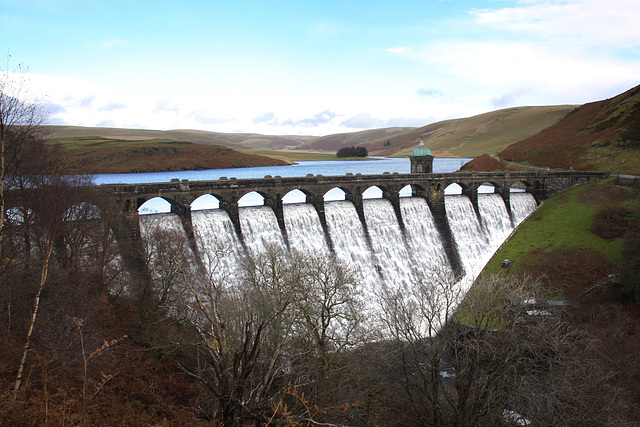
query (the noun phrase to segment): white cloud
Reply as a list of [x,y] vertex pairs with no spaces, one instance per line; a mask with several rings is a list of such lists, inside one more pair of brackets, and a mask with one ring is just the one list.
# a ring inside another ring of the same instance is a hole
[[369,113],[363,112],[349,118],[341,122],[341,125],[351,128],[364,129],[377,127],[382,125],[382,121],[379,119],[374,117]]
[[98,107],[98,111],[106,111],[106,112],[118,110],[123,109],[127,107],[127,105],[121,103],[115,102],[110,102],[105,105],[99,108]]
[[180,108],[177,103],[173,100],[161,100],[156,103],[154,111],[157,112],[170,112],[178,114],[177,113],[179,112]]
[[505,28],[513,31],[542,39],[562,39],[566,42],[572,41],[576,44],[594,46],[609,46],[617,49],[640,44],[640,33],[637,28],[640,17],[640,3],[636,0],[608,0],[604,3],[600,0],[554,0],[538,1],[530,0],[519,2],[519,6],[496,9],[475,10],[472,12],[476,17],[478,23],[504,29]]
[[[606,3],[596,0],[521,0],[513,7],[472,11],[471,15],[479,27],[474,29],[478,35],[472,39],[442,39],[411,47],[396,47],[386,51],[427,65],[432,78],[439,78],[438,87],[466,102],[477,102],[483,97],[487,106],[537,105],[542,104],[587,102],[613,95],[640,82],[640,31],[636,30],[640,18],[640,2],[627,0],[611,0]],[[428,93],[418,89],[418,95]]]
[[440,97],[444,95],[444,94],[440,89],[430,88],[428,89],[418,89],[416,92],[419,97],[424,98],[431,98]]
[[82,108],[86,109],[91,108],[92,105],[94,100],[95,100],[95,96],[94,95],[90,95],[83,98],[78,101],[78,105]]
[[255,124],[262,123],[269,123],[276,124],[275,116],[274,112],[267,112],[255,118],[251,122]]

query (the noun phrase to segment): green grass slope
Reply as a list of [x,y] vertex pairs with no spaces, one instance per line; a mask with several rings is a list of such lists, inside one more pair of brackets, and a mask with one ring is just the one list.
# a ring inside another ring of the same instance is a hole
[[[577,250],[596,253],[613,267],[620,262],[623,243],[622,237],[605,239],[593,233],[591,229],[597,210],[621,201],[627,197],[628,189],[615,187],[613,178],[606,181],[575,187],[545,201],[499,250],[487,266],[486,271],[491,272],[499,271],[499,264],[504,259],[515,260],[515,270],[524,270],[536,265],[542,259],[548,258],[550,254]],[[601,278],[594,276],[594,282]]]

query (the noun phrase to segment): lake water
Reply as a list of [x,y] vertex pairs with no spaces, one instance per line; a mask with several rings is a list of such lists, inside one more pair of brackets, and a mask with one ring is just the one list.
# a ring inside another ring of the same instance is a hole
[[[98,174],[93,176],[95,184],[128,184],[168,182],[174,179],[195,181],[204,180],[216,180],[222,177],[242,179],[249,178],[262,178],[266,176],[297,177],[309,175],[337,176],[349,173],[367,175],[374,175],[387,173],[410,173],[410,158],[373,158],[373,160],[345,161],[301,161],[294,165],[282,166],[223,169],[145,173],[111,174]],[[434,172],[439,173],[455,172],[471,158],[435,158],[433,166]],[[170,212],[170,204],[163,199],[155,198],[145,203],[138,211],[143,214]],[[194,210],[219,208],[218,200],[211,196],[202,196],[190,206]],[[251,193],[244,196],[239,202],[239,207],[263,205],[263,197],[255,193]],[[300,203],[305,201],[305,196],[300,192],[292,192],[283,198],[283,203]],[[344,200],[344,193],[338,189],[332,189],[324,197],[325,201]],[[375,186],[363,192],[363,198],[382,198],[382,191]],[[402,191],[400,196],[411,196],[410,188]],[[453,194],[458,193],[462,190],[458,188],[449,190]]]
[[[373,158],[376,160],[344,161],[301,161],[294,165],[284,166],[240,168],[147,173],[103,174],[94,175],[94,184],[137,183],[168,182],[172,179],[187,179],[192,181],[207,180],[216,180],[222,177],[242,179],[249,178],[262,178],[267,175],[286,177],[298,177],[310,174],[316,175],[333,176],[345,175],[347,173],[370,175],[381,174],[385,172],[394,173],[410,173],[410,158]],[[434,173],[454,172],[471,159],[465,158],[435,158],[434,163]]]

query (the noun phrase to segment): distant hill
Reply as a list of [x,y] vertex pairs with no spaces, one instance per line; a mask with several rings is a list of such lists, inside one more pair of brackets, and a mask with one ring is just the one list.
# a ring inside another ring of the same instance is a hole
[[559,121],[575,108],[575,106],[562,105],[559,106],[519,107],[499,110],[467,118],[448,120],[413,129],[387,138],[382,138],[364,143],[370,154],[400,157],[409,156],[423,134],[426,146],[437,156],[444,157],[474,157],[486,153],[495,153],[511,143],[518,141],[535,134]]
[[86,137],[76,136],[72,137],[52,139],[49,143],[61,147],[68,160],[79,172],[91,174],[102,173],[125,173],[212,169],[283,165],[290,164],[285,161],[259,155],[243,153],[237,150],[218,145],[206,144],[197,144],[187,141],[178,141],[170,139],[151,139],[147,140],[106,138],[94,136]]
[[449,120],[431,124],[419,128],[399,127],[374,129],[357,132],[336,134],[325,136],[280,136],[240,133],[223,133],[193,130],[177,130],[163,131],[138,129],[90,128],[67,126],[47,126],[52,139],[90,136],[126,140],[143,140],[160,139],[186,141],[198,144],[215,144],[235,149],[273,151],[301,151],[333,153],[345,146],[365,146],[371,155],[403,157],[409,156],[423,134],[426,145],[438,156],[457,157],[473,157],[486,153],[496,152],[508,145],[528,137],[556,123],[576,106],[545,106],[541,107],[521,107],[505,109],[466,118]]
[[387,140],[405,132],[410,132],[416,129],[411,127],[394,127],[390,128],[382,128],[349,133],[344,133],[312,138],[307,142],[297,148],[302,149],[329,151],[337,152],[340,148],[359,145],[369,146],[372,141]]
[[608,168],[613,172],[640,175],[640,85],[615,97],[605,100],[586,104],[577,108],[555,125],[519,142],[509,145],[498,153],[503,160],[518,162],[525,162],[535,165],[556,168],[567,168],[572,167],[577,170],[604,170]]
[[224,133],[194,130],[173,130],[165,131],[142,129],[129,129],[94,127],[64,126],[45,126],[46,130],[52,139],[95,136],[103,138],[135,141],[157,139],[183,141],[199,144],[214,144],[236,149],[259,149],[276,150],[293,149],[315,137],[305,136],[275,136],[247,133]]

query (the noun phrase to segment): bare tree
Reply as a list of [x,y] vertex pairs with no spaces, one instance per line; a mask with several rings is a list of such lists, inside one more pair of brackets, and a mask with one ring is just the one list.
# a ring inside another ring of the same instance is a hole
[[[42,125],[46,117],[46,112],[38,102],[29,98],[18,68],[12,72],[7,65],[0,73],[0,253],[2,257],[2,285],[7,304],[8,322],[12,325],[14,309],[14,290],[19,289],[25,293],[33,292],[22,357],[19,363],[14,386],[15,393],[19,390],[22,382],[22,376],[42,305],[42,297],[46,287],[54,283],[59,283],[74,271],[79,271],[80,264],[87,261],[85,248],[87,243],[86,233],[90,215],[88,201],[92,200],[87,192],[90,178],[75,175],[59,151],[46,146],[43,139]],[[9,208],[12,214],[13,229],[7,230],[6,213]]]
[[302,267],[303,281],[297,288],[293,306],[296,325],[298,333],[305,342],[303,346],[312,351],[319,360],[323,370],[331,366],[335,358],[343,350],[364,342],[368,338],[365,324],[367,313],[360,288],[358,275],[355,269],[341,264],[332,257],[324,255],[307,255],[295,254],[294,262]]
[[[21,385],[22,375],[41,305],[41,297],[46,285],[59,281],[73,270],[82,259],[78,253],[70,257],[70,253],[79,250],[84,243],[78,240],[73,248],[65,238],[73,235],[72,230],[80,230],[82,221],[78,209],[73,209],[74,201],[80,204],[83,200],[82,193],[88,183],[84,177],[66,175],[60,158],[51,157],[42,166],[41,172],[15,177],[12,193],[20,202],[29,206],[34,213],[28,226],[23,228],[23,240],[29,242],[28,250],[20,254],[20,260],[31,268],[22,269],[28,274],[23,278],[35,285],[31,314],[21,360],[18,367],[14,389],[17,393]],[[52,270],[56,274],[52,281],[50,275]],[[40,149],[46,150],[43,144]],[[57,257],[54,264],[53,256]]]
[[5,219],[5,194],[6,188],[10,188],[12,184],[11,179],[14,175],[23,155],[28,153],[24,149],[24,145],[29,141],[42,135],[42,126],[46,118],[46,112],[41,104],[33,99],[29,99],[24,80],[20,74],[23,66],[19,65],[11,72],[8,57],[4,66],[0,71],[0,216],[0,234],[4,225]]
[[155,265],[158,271],[181,274],[181,288],[186,292],[182,298],[172,300],[173,307],[165,313],[188,325],[193,333],[173,337],[181,348],[193,348],[193,358],[183,364],[184,370],[207,386],[217,399],[217,409],[211,416],[222,421],[223,425],[235,425],[241,421],[263,422],[273,415],[272,402],[290,386],[305,386],[318,381],[337,354],[360,341],[363,332],[359,293],[353,271],[335,264],[331,259],[288,254],[280,247],[269,247],[264,253],[243,259],[238,277],[218,275],[212,270],[216,264],[215,256],[224,256],[223,248],[210,256],[208,274],[191,267],[193,263],[171,250],[156,258],[158,263],[170,261],[173,267]]

